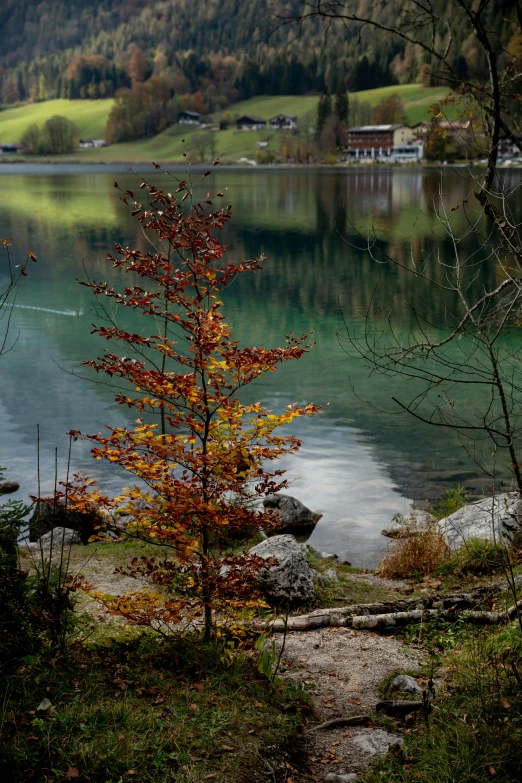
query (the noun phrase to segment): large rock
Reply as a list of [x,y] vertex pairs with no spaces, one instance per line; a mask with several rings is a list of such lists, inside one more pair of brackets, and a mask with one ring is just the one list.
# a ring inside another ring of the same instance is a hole
[[89,539],[95,533],[99,519],[96,509],[84,513],[67,508],[61,503],[55,504],[42,502],[37,504],[28,524],[29,536],[29,541],[34,542],[54,528],[66,528],[77,531],[83,544],[87,544]]
[[289,534],[273,536],[250,549],[250,554],[254,554],[265,559],[275,560],[265,568],[261,570],[257,578],[259,586],[268,598],[274,601],[296,603],[310,599],[314,594],[314,586],[313,571],[295,538]]
[[50,548],[52,543],[53,549],[59,549],[62,545],[66,547],[73,545],[81,545],[82,541],[78,532],[70,528],[56,527],[41,537],[38,545],[40,545],[45,549]]
[[0,495],[4,495],[13,493],[19,490],[20,486],[18,482],[12,481],[4,481],[0,483]]
[[290,496],[282,494],[274,494],[266,497],[263,502],[265,508],[274,510],[280,518],[280,523],[277,527],[277,531],[286,531],[291,532],[294,530],[313,528],[322,516],[322,514],[313,512],[298,500]]
[[450,549],[456,550],[470,538],[477,538],[501,541],[506,532],[505,524],[511,527],[518,525],[522,522],[522,503],[518,492],[499,494],[492,498],[488,498],[465,506],[439,522],[439,529]]

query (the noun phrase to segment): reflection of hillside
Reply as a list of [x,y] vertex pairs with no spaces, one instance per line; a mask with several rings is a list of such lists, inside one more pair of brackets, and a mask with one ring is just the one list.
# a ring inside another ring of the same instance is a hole
[[[345,171],[303,171],[220,173],[218,180],[220,186],[226,183],[236,216],[242,224],[253,229],[281,231],[301,232],[307,235],[333,230],[343,232],[347,226],[354,226],[364,234],[373,227],[379,234],[384,233],[388,240],[399,240],[412,233],[418,238],[442,233],[432,207],[437,200],[442,176],[436,171],[424,171],[420,169],[353,169]],[[469,179],[444,175],[444,189],[451,192],[452,205],[469,196]],[[462,227],[466,221],[462,213],[454,215],[455,228]]]

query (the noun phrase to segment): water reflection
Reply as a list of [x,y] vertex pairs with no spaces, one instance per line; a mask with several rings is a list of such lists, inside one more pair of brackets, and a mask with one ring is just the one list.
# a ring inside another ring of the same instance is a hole
[[[433,259],[450,254],[434,211],[442,187],[446,203],[455,205],[468,198],[473,184],[467,172],[441,174],[420,169],[382,169],[341,171],[220,171],[211,186],[216,190],[228,187],[227,196],[234,205],[234,219],[225,232],[234,259],[266,254],[261,274],[242,277],[225,295],[228,316],[242,342],[278,345],[284,333],[314,330],[317,345],[311,353],[266,378],[247,392],[276,410],[293,401],[313,401],[324,406],[323,414],[294,428],[304,442],[302,452],[285,463],[291,483],[289,492],[324,515],[311,536],[312,544],[327,551],[338,551],[354,564],[371,565],[386,543],[379,534],[395,512],[407,512],[411,498],[422,500],[457,480],[480,492],[482,479],[450,433],[414,423],[408,416],[380,414],[375,408],[390,408],[390,397],[398,388],[369,373],[362,363],[349,360],[335,334],[344,326],[341,311],[349,325],[357,327],[368,312],[377,320],[394,305],[401,330],[411,325],[412,314],[407,305],[413,294],[411,276],[399,268],[372,262],[363,239],[372,231],[376,247],[431,261],[433,274],[442,274]],[[31,246],[39,257],[13,311],[13,334],[18,335],[17,347],[0,362],[2,381],[0,388],[0,464],[7,465],[11,476],[22,481],[21,497],[36,491],[36,423],[40,424],[42,436],[42,481],[44,488],[52,488],[55,445],[59,450],[61,471],[65,470],[68,428],[97,432],[104,424],[125,425],[130,415],[113,402],[113,391],[98,378],[84,382],[70,373],[85,375],[81,362],[102,352],[104,344],[89,331],[97,319],[89,292],[75,281],[86,276],[115,283],[119,280],[104,258],[115,241],[148,250],[146,239],[119,201],[112,181],[135,188],[141,176],[153,179],[149,171],[138,175],[104,166],[99,170],[64,167],[58,170],[17,168],[14,173],[0,166],[0,236],[13,236],[20,261]],[[85,444],[75,445],[72,468],[84,470],[115,491],[122,486],[121,474],[103,463],[93,461]],[[423,291],[425,316],[457,304],[434,287]],[[475,285],[492,285],[497,271],[488,265]],[[154,173],[154,183],[172,189],[172,180]],[[455,211],[456,228],[466,225],[464,210]],[[468,236],[467,249],[474,250],[476,238]],[[142,329],[142,322],[134,315],[134,328]],[[519,175],[509,172],[513,185]]]

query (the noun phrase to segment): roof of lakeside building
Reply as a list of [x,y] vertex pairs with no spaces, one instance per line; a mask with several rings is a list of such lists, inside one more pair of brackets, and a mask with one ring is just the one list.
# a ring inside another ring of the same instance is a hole
[[384,124],[380,125],[369,125],[352,127],[348,129],[348,132],[358,132],[393,131],[403,127],[408,127],[403,124]]

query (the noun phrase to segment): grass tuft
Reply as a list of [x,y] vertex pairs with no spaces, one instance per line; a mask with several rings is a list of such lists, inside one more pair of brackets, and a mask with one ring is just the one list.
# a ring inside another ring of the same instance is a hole
[[378,570],[382,576],[390,578],[404,578],[430,574],[449,560],[449,549],[443,538],[434,526],[427,529],[418,527],[414,521],[405,521],[407,537],[401,538],[391,543],[382,558]]

